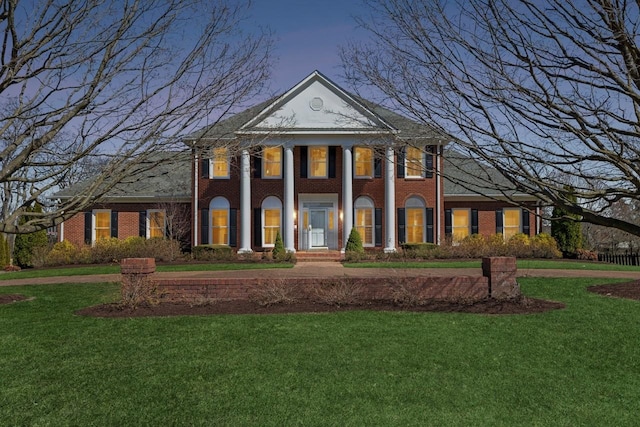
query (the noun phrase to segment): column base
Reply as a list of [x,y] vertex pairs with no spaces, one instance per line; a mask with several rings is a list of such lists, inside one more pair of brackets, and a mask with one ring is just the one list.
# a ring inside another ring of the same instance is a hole
[[384,253],[396,253],[397,251],[398,250],[394,247],[388,247],[383,249]]
[[236,252],[239,254],[248,254],[253,253],[253,250],[250,248],[241,248]]

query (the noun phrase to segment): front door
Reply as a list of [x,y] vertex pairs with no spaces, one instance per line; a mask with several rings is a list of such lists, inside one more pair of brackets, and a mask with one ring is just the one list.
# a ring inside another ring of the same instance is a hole
[[327,232],[326,228],[327,222],[327,209],[313,209],[309,211],[310,223],[310,243],[311,248],[327,247]]

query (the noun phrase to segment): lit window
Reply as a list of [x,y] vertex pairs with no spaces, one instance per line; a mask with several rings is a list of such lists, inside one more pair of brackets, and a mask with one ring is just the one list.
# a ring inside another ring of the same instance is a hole
[[355,228],[360,235],[364,246],[375,246],[374,237],[374,229],[373,218],[374,206],[372,200],[366,197],[359,197],[355,202],[354,206],[355,208]]
[[373,177],[373,149],[368,147],[355,147],[354,153],[355,161],[355,177]]
[[147,214],[148,218],[148,238],[161,237],[165,237],[166,222],[166,216],[164,210],[149,210]]
[[328,151],[327,147],[311,147],[309,150],[310,177],[319,178],[326,178],[328,174],[327,175],[328,165]]
[[219,148],[214,148],[212,152],[212,173],[211,175],[215,178],[225,178],[229,177],[229,156],[228,149],[224,147]]
[[424,160],[424,152],[418,148],[412,147],[407,147],[406,152],[406,156],[405,160],[406,164],[406,177],[423,177],[424,165],[423,158]]
[[263,178],[277,178],[281,177],[282,163],[282,151],[280,147],[266,147],[263,151]]
[[467,209],[452,209],[452,232],[454,241],[461,241],[470,234],[470,211]]
[[424,242],[424,232],[425,210],[424,208],[407,208],[406,211],[406,243],[420,243]]
[[211,212],[212,233],[212,237],[211,244],[217,244],[224,245],[228,243],[228,217],[229,211],[226,209],[212,209]]
[[521,213],[520,209],[504,209],[504,217],[503,234],[506,241],[516,234],[520,232],[520,219]]
[[111,237],[111,212],[107,210],[101,211],[94,211],[94,226],[95,240],[105,239]]
[[281,214],[280,209],[264,209],[264,246],[270,246],[275,244],[276,237],[277,233],[280,229],[280,220]]

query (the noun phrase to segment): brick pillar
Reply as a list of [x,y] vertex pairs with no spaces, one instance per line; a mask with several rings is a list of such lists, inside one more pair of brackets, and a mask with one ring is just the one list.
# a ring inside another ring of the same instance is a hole
[[121,268],[122,284],[121,288],[122,302],[127,305],[134,306],[144,302],[148,302],[155,294],[154,275],[156,267],[154,258],[126,258],[121,260]]
[[482,265],[483,275],[489,279],[489,294],[490,298],[499,299],[512,299],[519,298],[521,294],[520,288],[516,280],[516,274],[517,270],[515,257],[487,257],[482,259]]

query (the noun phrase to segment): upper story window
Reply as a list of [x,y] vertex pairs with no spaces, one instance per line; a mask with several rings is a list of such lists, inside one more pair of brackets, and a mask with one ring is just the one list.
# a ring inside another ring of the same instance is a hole
[[354,151],[355,171],[355,177],[360,178],[368,178],[373,177],[374,173],[374,156],[373,149],[369,147],[355,147]]
[[424,177],[424,153],[421,149],[413,147],[407,147],[406,152],[405,164],[406,170],[406,177]]
[[224,147],[220,147],[212,149],[211,170],[210,176],[214,178],[229,178],[229,155],[228,148]]
[[265,147],[263,150],[263,171],[262,178],[280,178],[282,175],[282,151],[281,147]]
[[328,174],[328,147],[309,147],[309,177],[314,178],[327,178]]

